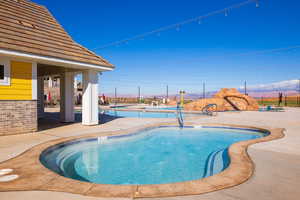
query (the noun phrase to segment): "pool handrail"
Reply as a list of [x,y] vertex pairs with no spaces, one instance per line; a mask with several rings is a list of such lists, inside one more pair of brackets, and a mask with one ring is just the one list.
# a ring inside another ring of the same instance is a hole
[[184,122],[182,112],[182,108],[178,102],[177,107],[177,108],[176,112],[177,110],[176,114],[179,126],[179,127],[183,128],[184,126]]
[[[208,104],[202,108],[202,112],[207,115],[213,116],[215,112],[215,115],[217,114],[217,104]],[[215,111],[214,110],[210,110],[210,108],[212,108],[215,107]]]

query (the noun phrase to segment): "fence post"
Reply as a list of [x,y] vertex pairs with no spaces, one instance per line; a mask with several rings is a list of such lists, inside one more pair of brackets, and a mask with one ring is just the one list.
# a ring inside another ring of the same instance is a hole
[[287,96],[285,94],[285,106],[287,106]]
[[115,88],[114,100],[114,104],[117,105],[117,88]]

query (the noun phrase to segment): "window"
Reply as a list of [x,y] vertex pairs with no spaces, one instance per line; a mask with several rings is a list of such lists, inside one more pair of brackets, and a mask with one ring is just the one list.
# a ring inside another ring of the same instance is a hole
[[4,80],[4,65],[0,65],[0,80]]
[[7,59],[0,58],[0,85],[10,85],[10,61]]

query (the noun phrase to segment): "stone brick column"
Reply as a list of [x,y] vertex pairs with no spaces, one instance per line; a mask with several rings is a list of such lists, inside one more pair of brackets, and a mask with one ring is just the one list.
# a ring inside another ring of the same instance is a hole
[[37,114],[37,101],[35,100],[0,100],[0,135],[7,135],[27,133],[33,132],[37,131],[38,127]]

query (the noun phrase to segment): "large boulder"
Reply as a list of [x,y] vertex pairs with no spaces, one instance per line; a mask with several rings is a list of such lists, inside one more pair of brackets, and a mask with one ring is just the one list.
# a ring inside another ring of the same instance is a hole
[[206,105],[211,104],[216,104],[217,106],[217,110],[220,111],[224,111],[226,110],[225,105],[226,103],[224,99],[220,98],[208,98],[206,99],[200,99],[184,105],[184,110],[191,111],[202,111],[202,110]]
[[198,100],[185,105],[184,108],[186,110],[192,110],[201,111],[206,105],[211,104],[216,104],[217,106],[217,111],[221,111],[240,110],[258,110],[259,106],[256,100],[253,98],[247,95],[240,93],[237,89],[233,88],[224,88],[219,91],[219,92],[215,94],[213,98],[203,99]]
[[219,92],[214,95],[215,98],[222,98],[226,100],[235,110],[258,110],[259,108],[259,106],[256,100],[253,98],[247,95],[240,93],[237,89],[233,88],[222,88]]

